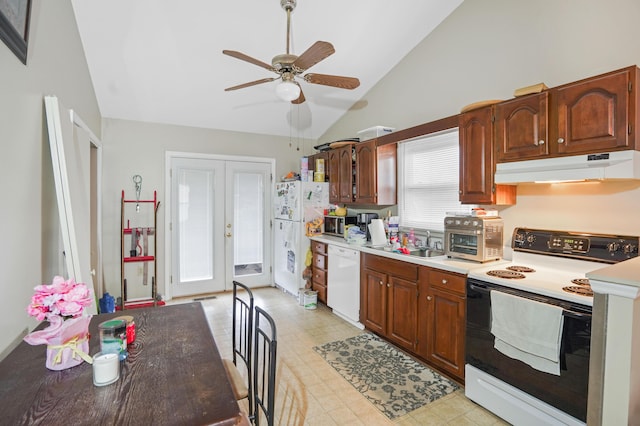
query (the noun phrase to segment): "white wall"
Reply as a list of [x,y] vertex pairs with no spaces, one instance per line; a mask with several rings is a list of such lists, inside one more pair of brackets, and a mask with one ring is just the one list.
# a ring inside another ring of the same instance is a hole
[[135,198],[134,185],[131,177],[136,174],[142,175],[142,198],[151,199],[154,190],[158,190],[158,196],[161,203],[158,213],[158,292],[163,295],[167,293],[165,289],[166,280],[164,276],[164,228],[165,213],[168,207],[168,200],[164,200],[165,190],[165,152],[170,151],[191,152],[235,156],[272,158],[276,160],[276,175],[274,181],[291,170],[298,171],[303,150],[302,145],[299,151],[296,140],[291,145],[289,138],[225,131],[137,122],[112,119],[104,119],[103,124],[103,204],[103,248],[104,270],[106,290],[115,296],[120,296],[120,204],[121,192],[124,188],[127,198]]
[[[359,130],[379,124],[402,129],[457,114],[463,106],[480,100],[512,98],[516,88],[542,82],[551,87],[640,63],[640,2],[636,0],[615,0],[604,2],[600,0],[466,0],[429,36],[422,42],[377,85],[364,97],[368,107],[349,112],[320,138],[321,143],[356,134]],[[594,184],[546,185],[519,185],[516,206],[500,209],[509,236],[514,226],[525,226],[583,231],[640,235],[640,223],[634,218],[640,210],[640,185],[636,183],[605,183]]]
[[54,274],[64,274],[60,267],[59,235],[52,170],[44,113],[43,96],[56,94],[67,107],[75,109],[96,134],[100,135],[100,115],[88,72],[71,5],[70,0],[45,1],[33,0],[32,5],[27,67],[23,65],[5,45],[0,42],[0,141],[3,147],[0,159],[0,233],[2,241],[0,252],[0,294],[2,298],[2,314],[0,318],[0,351],[4,350],[26,327],[33,327],[36,323],[25,312],[36,285],[50,282]]

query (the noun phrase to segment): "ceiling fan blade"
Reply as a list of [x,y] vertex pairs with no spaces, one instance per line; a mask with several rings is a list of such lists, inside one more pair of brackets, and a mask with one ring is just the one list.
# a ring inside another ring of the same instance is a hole
[[300,94],[298,98],[290,102],[293,104],[301,104],[305,102],[305,97],[303,93],[302,88],[297,82],[293,82],[300,87]]
[[311,67],[336,52],[331,43],[323,41],[317,41],[297,58],[293,63],[293,67],[301,70],[301,72]]
[[226,91],[231,91],[248,87],[264,83],[271,82],[279,78],[280,77],[275,77],[273,78],[266,78],[246,83],[224,89]]
[[303,76],[304,80],[310,83],[323,85],[346,89],[351,90],[357,88],[360,84],[358,78],[331,75],[310,73]]
[[266,69],[270,71],[276,72],[276,70],[270,65],[240,52],[231,50],[223,50],[223,54],[242,60],[261,67]]

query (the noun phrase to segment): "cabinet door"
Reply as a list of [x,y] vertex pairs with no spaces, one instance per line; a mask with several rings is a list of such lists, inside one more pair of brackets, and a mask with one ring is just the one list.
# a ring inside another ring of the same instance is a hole
[[386,335],[387,330],[386,326],[387,308],[387,278],[386,274],[366,269],[364,269],[361,281],[364,288],[362,288],[363,296],[361,300],[365,306],[361,306],[361,313],[363,317],[361,321],[367,328],[381,335]]
[[355,195],[355,202],[362,203],[376,203],[376,184],[377,180],[376,167],[376,140],[373,140],[357,144],[355,150],[355,186],[356,190]]
[[464,373],[465,308],[465,297],[457,296],[431,287],[427,296],[430,321],[429,328],[429,338],[427,339],[428,361],[463,379]]
[[338,149],[339,161],[339,203],[351,203],[353,200],[353,159],[352,148],[350,145]]
[[490,106],[465,113],[460,116],[459,136],[460,146],[460,177],[459,181],[460,191],[460,201],[464,204],[493,204],[494,200],[493,194],[494,188],[494,172],[492,110]]
[[631,69],[625,69],[620,71],[575,83],[556,89],[552,94],[555,98],[555,103],[557,110],[557,136],[554,141],[556,151],[560,154],[569,154],[593,152],[604,150],[627,149],[634,147],[630,145],[629,124],[633,117],[629,117],[629,105],[631,86]]
[[548,91],[539,94],[528,96],[497,104],[495,108],[495,123],[496,129],[495,138],[497,162],[501,162],[549,156],[548,129]]
[[418,290],[416,282],[408,281],[396,277],[390,276],[387,284],[389,300],[388,302],[387,337],[399,345],[413,352],[416,348],[417,333],[418,297]]
[[330,172],[329,179],[329,199],[330,203],[335,204],[340,203],[340,161],[339,150],[334,149],[334,150],[329,151],[327,155],[328,159],[328,167]]

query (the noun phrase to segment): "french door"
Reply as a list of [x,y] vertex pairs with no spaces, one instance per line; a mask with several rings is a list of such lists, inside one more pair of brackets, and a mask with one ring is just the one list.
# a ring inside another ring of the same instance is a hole
[[271,281],[271,230],[270,223],[271,201],[271,162],[248,161],[214,158],[192,158],[173,156],[170,160],[171,192],[170,196],[171,204],[170,224],[171,236],[171,263],[170,280],[172,297],[178,297],[218,292],[232,289],[232,280],[238,280],[249,286],[269,285]]

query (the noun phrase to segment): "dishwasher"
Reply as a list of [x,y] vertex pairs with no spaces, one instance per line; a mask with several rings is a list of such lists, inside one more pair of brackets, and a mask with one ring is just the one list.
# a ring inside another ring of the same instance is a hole
[[359,322],[360,298],[360,251],[341,247],[335,245],[329,244],[328,249],[328,271],[327,294],[327,304],[333,311],[333,313],[359,328],[363,330],[364,326]]

